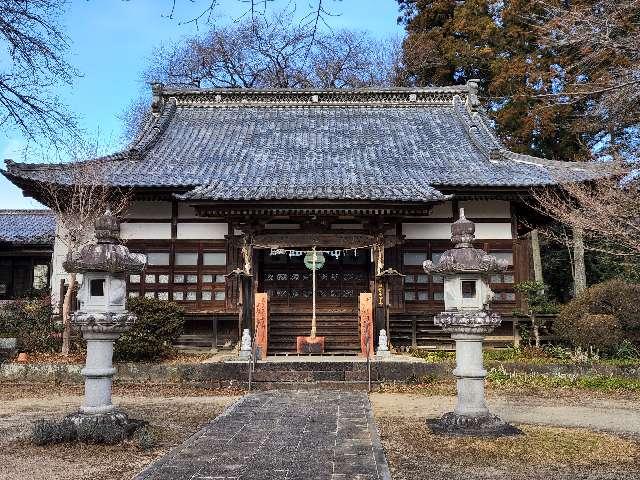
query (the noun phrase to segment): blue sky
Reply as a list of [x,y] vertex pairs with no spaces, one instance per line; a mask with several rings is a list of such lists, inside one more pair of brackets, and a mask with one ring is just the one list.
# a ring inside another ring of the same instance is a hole
[[[61,86],[56,92],[79,118],[81,126],[89,138],[99,138],[102,148],[112,152],[121,146],[121,123],[118,117],[145,86],[138,79],[155,46],[172,43],[197,32],[195,24],[181,25],[180,20],[192,18],[209,0],[176,0],[176,12],[173,19],[167,18],[173,0],[72,0],[62,21],[71,43],[68,59],[83,75],[75,81],[73,87]],[[355,30],[366,30],[379,37],[398,36],[403,34],[402,27],[396,24],[398,13],[397,0],[325,0],[328,9],[335,15],[328,20],[331,28],[347,28]],[[39,208],[39,203],[24,197],[19,189],[0,175],[0,208]],[[10,130],[0,131],[0,159],[11,158],[18,161],[23,160],[24,141],[18,133]],[[233,22],[246,11],[247,3],[242,0],[219,0],[212,21],[221,24]],[[268,8],[278,10],[290,4],[290,0],[268,1]],[[297,12],[308,11],[311,0],[298,0]],[[201,23],[199,27],[202,32],[208,26]],[[39,161],[36,157],[28,161]]]

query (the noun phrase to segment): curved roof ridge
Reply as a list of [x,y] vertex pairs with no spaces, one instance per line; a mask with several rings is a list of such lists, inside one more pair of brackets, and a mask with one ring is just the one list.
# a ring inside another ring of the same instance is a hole
[[67,162],[47,163],[39,163],[17,162],[10,159],[4,159],[8,174],[14,174],[21,171],[66,170],[71,164],[78,165],[82,165],[99,164],[114,161],[119,161],[131,159],[138,160],[154,145],[168,126],[173,115],[178,107],[175,99],[170,99],[163,107],[160,114],[154,116],[154,120],[147,123],[133,141],[125,149],[110,154],[84,160]]
[[161,112],[157,117],[155,122],[151,122],[145,133],[141,134],[137,143],[132,144],[128,149],[128,153],[132,159],[138,159],[155,144],[167,128],[177,109],[177,103],[176,99],[172,97],[163,105]]
[[463,124],[465,133],[470,141],[480,152],[484,157],[490,160],[492,159],[492,152],[496,149],[503,148],[496,137],[492,136],[490,137],[492,141],[488,146],[479,129],[478,122],[482,127],[486,127],[482,121],[476,122],[480,117],[477,111],[471,109],[467,103],[463,102],[459,96],[454,96],[453,103],[456,116]]
[[469,91],[469,85],[431,86],[409,87],[392,86],[384,87],[331,88],[280,88],[276,87],[270,88],[236,88],[222,87],[202,88],[187,86],[181,86],[161,85],[161,95],[167,97],[174,97],[178,95],[192,95],[212,93],[222,93],[265,94],[277,93],[280,94],[323,93],[356,94],[385,93],[400,92],[407,93],[440,92],[450,93],[459,92],[465,93]]
[[54,213],[51,209],[45,208],[47,209],[0,209],[0,215],[54,215]]
[[480,111],[471,110],[459,98],[454,99],[456,112],[461,120],[465,125],[466,129],[473,144],[479,147],[482,153],[492,162],[499,162],[505,159],[520,163],[542,167],[565,169],[579,171],[598,170],[600,167],[590,162],[574,162],[554,160],[516,152],[510,150],[502,144],[495,131],[488,123],[486,116]]

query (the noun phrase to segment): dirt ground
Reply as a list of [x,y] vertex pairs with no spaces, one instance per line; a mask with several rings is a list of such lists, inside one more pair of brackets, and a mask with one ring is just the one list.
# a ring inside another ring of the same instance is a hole
[[59,418],[75,410],[81,402],[81,389],[71,388],[32,386],[14,386],[3,384],[0,391],[0,480],[128,480],[152,461],[164,454],[172,447],[180,443],[206,423],[217,416],[227,406],[237,399],[238,392],[233,390],[213,391],[173,387],[115,388],[114,402],[128,412],[131,418],[148,420],[150,436],[143,439],[135,437],[124,444],[111,446],[101,446],[77,444],[72,445],[34,446],[27,440],[33,421],[40,418]]
[[[565,394],[559,397],[490,392],[488,402],[497,413],[514,415],[508,418],[524,432],[521,436],[497,439],[469,439],[434,436],[428,429],[425,421],[453,408],[454,397],[442,391],[435,395],[412,393],[374,393],[370,397],[391,471],[394,480],[474,480],[478,479],[533,480],[559,479],[606,480],[640,480],[640,435],[635,430],[640,417],[640,400],[633,398],[605,398],[600,394]],[[0,393],[0,480],[108,480],[127,480],[172,447],[180,443],[238,398],[244,392],[237,390],[214,390],[162,385],[114,386],[114,401],[133,417],[150,421],[151,438],[136,438],[117,446],[63,445],[40,447],[29,444],[28,436],[32,422],[39,418],[58,418],[76,409],[82,398],[82,386],[57,386],[1,384]]]
[[[488,399],[496,411],[522,430],[523,435],[496,439],[472,439],[445,437],[432,434],[426,424],[426,418],[435,418],[454,407],[455,397],[411,394],[371,394],[371,401],[391,471],[394,480],[478,480],[482,479],[521,480],[573,479],[594,480],[640,479],[640,433],[635,431],[640,423],[640,402],[584,396],[553,399],[547,397],[525,396],[508,398],[492,396]],[[584,422],[590,428],[580,428]]]

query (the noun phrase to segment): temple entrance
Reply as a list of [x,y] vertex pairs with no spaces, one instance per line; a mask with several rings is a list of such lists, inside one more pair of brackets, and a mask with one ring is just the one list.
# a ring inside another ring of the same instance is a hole
[[[360,348],[358,314],[358,298],[360,293],[370,291],[371,254],[369,249],[358,249],[326,254],[324,265],[316,272],[316,301],[317,335],[325,337],[325,349],[327,353],[357,353]],[[260,268],[258,291],[268,293],[270,305],[269,330],[269,351],[275,353],[294,353],[296,349],[296,337],[308,335],[311,327],[313,286],[312,285],[312,272],[304,265],[304,256],[287,253],[278,253],[268,250],[261,250],[259,254]],[[322,247],[326,251],[332,248]]]

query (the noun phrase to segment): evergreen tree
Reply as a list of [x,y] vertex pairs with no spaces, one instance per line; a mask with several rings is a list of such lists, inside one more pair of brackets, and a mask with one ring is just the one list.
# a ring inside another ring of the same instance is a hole
[[532,19],[544,18],[545,10],[540,4],[527,0],[432,0],[398,0],[402,14],[399,20],[405,24],[408,33],[403,45],[404,62],[407,69],[406,82],[419,85],[437,85],[462,84],[473,78],[480,79],[484,105],[495,121],[497,129],[506,145],[512,150],[561,160],[585,160],[589,155],[590,138],[594,135],[593,127],[579,121],[587,106],[586,100],[550,101],[565,83],[574,81],[567,72],[562,53],[546,45],[541,31]]

